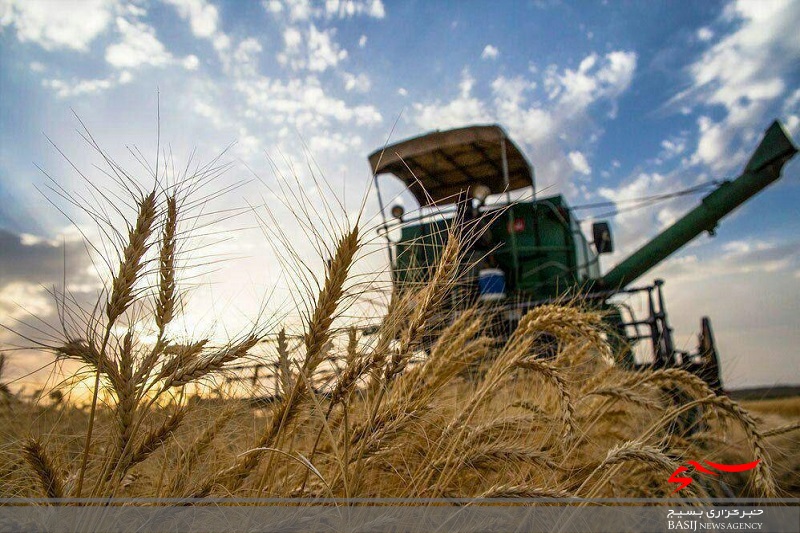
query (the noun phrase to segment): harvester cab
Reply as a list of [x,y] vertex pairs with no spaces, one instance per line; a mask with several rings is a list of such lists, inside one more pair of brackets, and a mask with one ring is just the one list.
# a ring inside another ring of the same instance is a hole
[[[720,219],[778,178],[785,163],[797,152],[796,148],[778,121],[773,122],[739,178],[721,183],[692,210],[609,271],[601,275],[599,256],[615,250],[610,223],[597,221],[592,228],[592,242],[587,239],[574,212],[562,195],[537,197],[533,168],[519,148],[499,125],[481,125],[429,133],[379,149],[369,156],[383,219],[382,232],[386,238],[393,282],[397,290],[406,290],[429,275],[441,254],[450,225],[462,224],[473,236],[464,262],[470,267],[443,311],[442,326],[453,320],[465,306],[484,305],[493,309],[495,333],[501,340],[513,331],[522,315],[529,309],[567,297],[606,310],[609,329],[616,332],[623,363],[629,366],[684,367],[698,374],[717,390],[721,390],[718,356],[709,319],[702,318],[697,353],[676,351],[666,313],[661,280],[645,286],[631,286],[638,278],[704,231],[713,232]],[[387,218],[379,176],[388,173],[401,180],[420,207],[409,216],[400,204],[391,207]],[[641,294],[646,298],[646,316],[637,318],[619,297],[626,294]],[[644,361],[636,358],[631,347],[644,340],[652,352]]]

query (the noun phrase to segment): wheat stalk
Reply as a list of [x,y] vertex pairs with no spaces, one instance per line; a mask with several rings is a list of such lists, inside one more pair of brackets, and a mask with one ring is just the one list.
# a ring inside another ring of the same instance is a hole
[[184,487],[186,479],[197,463],[211,444],[230,421],[230,419],[234,412],[234,408],[229,408],[224,410],[215,420],[213,424],[205,428],[203,431],[195,440],[180,456],[177,462],[175,475],[171,479],[167,494],[176,495],[180,494]]
[[139,277],[143,264],[143,258],[149,246],[148,242],[156,214],[156,195],[154,191],[138,202],[138,213],[135,226],[129,227],[128,241],[122,252],[122,257],[117,274],[113,279],[110,294],[106,304],[107,323],[104,337],[100,347],[97,351],[99,362],[96,369],[89,420],[76,489],[76,494],[80,496],[89,455],[96,413],[101,373],[110,372],[111,366],[105,354],[106,348],[115,322],[127,309],[134,299],[133,288]]

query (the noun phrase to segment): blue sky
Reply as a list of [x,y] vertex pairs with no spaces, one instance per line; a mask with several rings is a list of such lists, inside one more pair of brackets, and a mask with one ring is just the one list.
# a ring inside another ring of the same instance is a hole
[[[704,181],[736,175],[772,120],[779,117],[796,140],[800,134],[800,3],[787,1],[673,2],[384,2],[377,0],[224,2],[209,0],[76,1],[0,0],[0,228],[3,240],[0,275],[0,322],[22,318],[18,303],[46,318],[55,312],[43,287],[59,282],[63,242],[82,252],[66,218],[39,191],[47,184],[38,164],[70,192],[86,187],[46,139],[46,134],[102,187],[107,178],[91,168],[97,158],[76,133],[74,111],[115,158],[136,169],[125,147],[136,144],[146,154],[155,154],[157,101],[160,97],[161,135],[180,162],[195,148],[207,160],[235,141],[227,156],[234,166],[222,179],[229,184],[258,173],[265,183],[250,183],[221,200],[223,208],[270,202],[274,174],[269,157],[281,166],[294,163],[300,184],[316,194],[308,170],[309,157],[344,200],[351,216],[371,179],[365,156],[387,141],[472,123],[501,123],[536,167],[538,189],[564,193],[572,204],[623,200],[685,188]],[[724,380],[734,386],[800,382],[800,242],[798,161],[791,162],[781,180],[723,222],[716,239],[703,236],[644,278],[665,277],[671,314],[680,345],[691,349],[701,314],[712,315],[723,357]],[[224,244],[225,253],[236,256],[210,284],[221,306],[197,316],[246,316],[262,293],[276,285],[281,266],[260,232],[237,229]],[[693,205],[698,198],[682,198],[612,218],[619,251],[603,262],[606,269]],[[89,292],[96,281],[83,265],[75,283]],[[222,223],[220,232],[254,225],[239,219]],[[298,250],[312,259],[314,247],[297,239]],[[33,355],[16,366],[18,372],[34,367]],[[366,210],[374,215],[376,202],[370,196]],[[61,205],[81,225],[81,214]],[[247,290],[230,278],[249,280]]]

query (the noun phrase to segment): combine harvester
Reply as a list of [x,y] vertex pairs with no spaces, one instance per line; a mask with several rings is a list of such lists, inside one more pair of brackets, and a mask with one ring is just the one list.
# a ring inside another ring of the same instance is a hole
[[[631,287],[633,282],[704,231],[712,235],[721,219],[781,176],[782,167],[798,151],[778,121],[771,125],[739,177],[721,183],[692,210],[605,274],[600,273],[599,255],[612,252],[614,247],[608,222],[594,222],[591,242],[584,236],[573,210],[561,195],[536,198],[533,167],[499,125],[483,125],[429,133],[382,148],[369,156],[384,222],[383,227],[396,288],[403,290],[426,278],[440,255],[448,227],[456,221],[479,230],[481,237],[470,249],[466,262],[478,264],[452,296],[439,323],[446,326],[464,307],[478,303],[495,310],[492,328],[502,340],[513,331],[522,315],[533,307],[570,297],[606,311],[608,326],[617,334],[619,352],[626,366],[683,367],[697,374],[718,392],[722,391],[718,358],[709,318],[703,317],[696,354],[675,349],[662,294],[663,281],[657,280],[651,285]],[[402,181],[421,206],[413,217],[407,217],[401,205],[393,205],[387,218],[378,175],[391,173]],[[619,295],[643,294],[647,300],[646,316],[637,318]],[[647,339],[652,352],[644,362],[637,361],[632,347]],[[512,192],[530,188],[533,192],[533,200],[512,201]],[[494,203],[485,203],[489,195],[501,195]],[[426,341],[429,346],[435,339],[435,334]]]

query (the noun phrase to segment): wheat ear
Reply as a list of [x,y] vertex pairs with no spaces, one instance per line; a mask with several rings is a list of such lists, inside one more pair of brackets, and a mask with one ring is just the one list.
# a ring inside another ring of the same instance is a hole
[[574,409],[569,390],[564,379],[555,367],[544,362],[533,358],[528,358],[518,363],[518,367],[540,373],[554,384],[558,392],[561,405],[561,417],[564,428],[564,435],[565,437],[571,433],[573,429]]
[[41,442],[37,439],[31,438],[23,445],[23,456],[36,475],[44,493],[49,498],[62,498],[64,494],[63,484],[51,458],[50,458]]
[[163,229],[159,257],[159,288],[155,311],[155,319],[159,332],[159,337],[163,337],[166,325],[170,323],[173,318],[176,299],[176,265],[175,261],[176,237],[178,218],[177,198],[173,195],[166,200],[166,218]]
[[152,232],[154,221],[156,217],[156,195],[154,190],[139,202],[139,211],[135,225],[129,229],[128,242],[123,250],[118,272],[113,280],[110,295],[106,307],[106,312],[109,322],[112,323],[127,309],[134,299],[133,289],[143,266],[143,259],[149,246],[149,238]]
[[[360,245],[357,225],[342,237],[337,246],[336,252],[329,265],[324,286],[317,299],[317,303],[310,320],[304,340],[306,356],[300,371],[306,376],[310,376],[322,360],[321,353],[330,336],[330,328],[336,311],[344,295],[344,286],[354,259]],[[240,487],[259,463],[264,449],[270,447],[279,434],[291,421],[296,414],[299,403],[303,400],[306,394],[306,379],[296,379],[290,392],[283,397],[271,421],[259,437],[253,447],[254,451],[240,457],[232,467],[216,473],[204,482],[194,493],[193,497],[206,497],[217,483],[229,490],[233,491]]]
[[292,375],[289,356],[289,347],[285,328],[282,328],[277,335],[277,344],[278,366],[277,370],[279,374],[280,384],[280,394],[283,395],[289,394],[292,386]]
[[765,431],[760,435],[764,438],[772,437],[791,432],[800,429],[800,422],[793,423],[781,426]]

